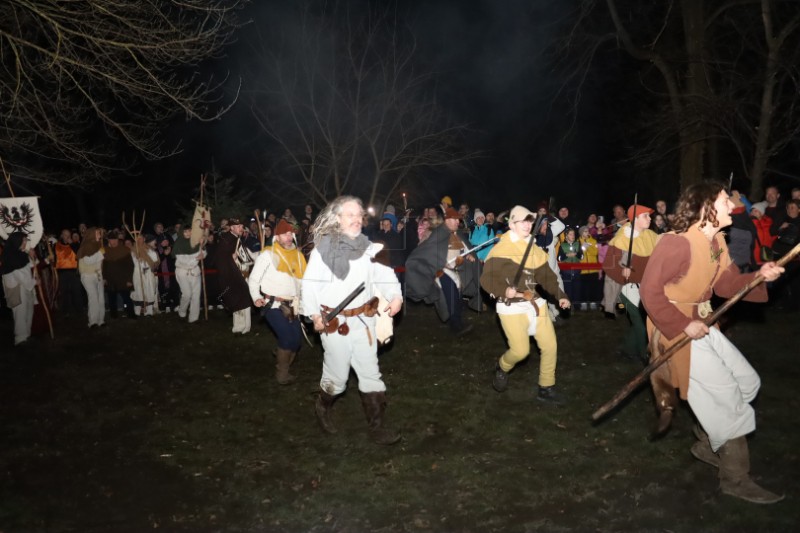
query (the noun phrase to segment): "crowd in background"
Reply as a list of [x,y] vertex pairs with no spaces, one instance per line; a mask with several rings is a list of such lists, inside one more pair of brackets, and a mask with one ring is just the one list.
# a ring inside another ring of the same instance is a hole
[[[138,260],[154,274],[157,296],[154,313],[181,311],[181,290],[175,279],[176,244],[191,221],[168,225],[158,223],[136,235],[140,243],[124,228],[91,228],[82,223],[44,236],[34,251],[38,273],[48,306],[57,313],[88,313],[90,327],[104,325],[104,318],[96,315],[136,317],[141,315],[145,289],[137,286],[135,266]],[[550,255],[552,267],[559,273],[574,310],[610,309],[603,304],[603,264],[608,242],[628,220],[627,206],[615,205],[609,218],[595,212],[579,218],[566,206],[555,207],[544,202],[530,207],[544,216],[536,228],[536,244]],[[457,208],[461,216],[460,229],[475,248],[476,257],[483,262],[493,245],[493,239],[507,230],[507,211],[493,212],[463,203],[454,205],[450,197],[443,197],[441,204],[418,210],[400,210],[389,204],[381,215],[368,211],[363,230],[371,240],[386,245],[377,260],[394,268],[401,280],[405,261],[411,251],[441,223],[445,207]],[[776,187],[768,187],[763,200],[754,203],[733,190],[732,199],[736,206],[731,227],[726,229],[730,256],[742,271],[753,271],[764,262],[778,258],[797,243],[800,232],[800,188],[794,188],[785,201]],[[284,219],[295,228],[297,245],[307,257],[313,247],[312,227],[316,214],[312,205],[305,205],[298,217],[290,207],[280,211],[265,210],[262,217],[243,217],[244,232],[239,239],[254,259],[263,244],[269,246],[277,222]],[[216,220],[202,244],[205,275],[204,296],[210,308],[222,308],[218,286],[215,279],[216,243],[219,233],[228,231],[228,218]],[[771,291],[781,307],[796,310],[800,302],[800,278],[796,260]],[[15,285],[12,274],[19,268],[19,257],[4,243],[0,266],[7,289]],[[655,201],[651,230],[659,234],[669,231],[672,217],[666,201]],[[104,309],[92,309],[93,291],[105,291]],[[86,284],[86,272],[91,272],[101,282],[98,286]],[[146,246],[146,253],[137,258],[137,249]],[[1,307],[11,307],[5,296],[0,303]]]

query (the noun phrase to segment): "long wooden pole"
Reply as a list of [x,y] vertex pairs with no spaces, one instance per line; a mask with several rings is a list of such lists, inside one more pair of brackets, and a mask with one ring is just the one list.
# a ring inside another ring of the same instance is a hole
[[[200,256],[201,280],[203,297],[204,313],[204,319],[208,322],[208,301],[206,285],[206,280],[204,262],[204,257],[205,241],[201,239]],[[200,197],[199,205],[205,209],[203,202],[204,198],[204,192],[206,180],[206,174],[201,174]],[[201,223],[204,234],[207,230],[205,226],[205,220],[201,218]]]
[[[644,382],[650,374],[676,354],[682,348],[693,339],[682,333],[682,337],[667,350],[654,359],[610,400],[592,414],[592,420],[597,420],[607,414]],[[716,323],[722,315],[754,288],[764,281],[764,277],[758,274],[732,297],[720,306],[717,310],[704,320],[705,325],[710,326]],[[782,267],[800,254],[800,243],[788,253],[778,260],[776,264]]]

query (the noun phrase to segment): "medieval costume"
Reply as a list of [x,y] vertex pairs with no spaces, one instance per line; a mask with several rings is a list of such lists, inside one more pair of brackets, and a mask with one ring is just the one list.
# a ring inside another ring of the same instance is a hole
[[117,300],[118,296],[122,301],[124,310],[129,317],[135,317],[131,295],[133,284],[134,263],[129,248],[120,243],[119,235],[113,232],[108,235],[108,244],[104,258],[102,269],[107,292],[110,314],[112,318],[116,318],[118,314]]
[[243,232],[243,225],[240,220],[232,218],[229,222],[229,230],[220,234],[218,241],[216,254],[216,261],[222,301],[227,310],[233,313],[233,325],[232,332],[244,334],[249,333],[251,326],[251,318],[250,314],[251,298],[245,275],[249,270],[250,254],[242,244],[240,238]]
[[7,305],[12,309],[14,322],[14,346],[18,345],[26,341],[30,336],[36,299],[35,288],[36,284],[32,271],[33,265],[29,255],[25,250],[27,246],[27,236],[21,232],[10,233],[0,256],[0,271]]
[[[336,199],[321,212],[314,227],[315,248],[312,252],[302,281],[301,312],[313,319],[315,330],[320,331],[324,355],[320,390],[315,407],[317,418],[324,431],[335,434],[331,411],[335,400],[346,388],[351,368],[358,376],[358,386],[373,441],[379,444],[395,444],[401,435],[385,426],[386,388],[379,369],[377,351],[376,312],[394,316],[402,307],[402,296],[399,282],[392,269],[372,260],[381,247],[370,242],[361,232],[363,210],[360,200],[354,197],[345,196]],[[326,323],[326,316],[341,303],[346,303],[345,309],[330,323]],[[380,294],[389,303],[376,307],[375,298]],[[364,290],[356,292],[361,284]],[[346,304],[349,295],[353,299]]]
[[480,264],[473,254],[464,255],[469,248],[467,241],[459,235],[458,228],[461,214],[449,207],[445,213],[445,222],[431,231],[431,235],[412,251],[406,262],[406,294],[412,300],[423,301],[427,304],[433,304],[441,320],[447,323],[454,334],[461,335],[470,331],[473,327],[465,325],[462,320],[462,298],[467,298],[469,307],[478,312],[483,308],[480,293]]
[[248,280],[250,295],[257,308],[262,308],[262,315],[277,337],[279,347],[275,350],[276,362],[276,380],[282,385],[292,383],[296,378],[288,372],[301,345],[302,337],[299,309],[300,283],[306,268],[306,260],[293,241],[294,229],[289,223],[282,219],[278,223],[272,245],[264,248],[257,258]]
[[[712,292],[729,298],[754,278],[755,273],[741,274],[726,249],[721,229],[731,224],[731,212],[734,207],[721,183],[711,182],[690,186],[679,199],[674,224],[675,232],[662,235],[651,256],[641,284],[641,297],[648,313],[648,330],[654,357],[686,335],[693,340],[650,376],[662,419],[669,420],[676,406],[675,388],[679,389],[681,398],[687,400],[700,425],[695,432],[699,440],[691,449],[695,457],[719,468],[720,488],[724,493],[756,503],[773,503],[783,498],[756,485],[749,476],[749,456],[746,435],[755,429],[755,413],[750,403],[758,393],[760,380],[756,372],[737,348],[715,327],[709,328],[702,320],[710,314]],[[784,269],[768,262],[758,271],[768,281],[774,281]],[[751,301],[767,301],[766,284],[761,284],[744,298]]]
[[134,305],[135,315],[140,316],[152,316],[158,308],[158,285],[156,273],[161,261],[156,250],[156,237],[152,235],[138,236],[131,253],[134,264],[133,280],[133,290],[131,295]]
[[[619,299],[624,305],[631,324],[631,327],[623,341],[621,354],[627,358],[646,361],[647,341],[644,311],[640,304],[639,285],[655,245],[658,235],[649,229],[651,208],[640,205],[632,205],[628,210],[628,218],[633,221],[633,244],[631,249],[631,238],[632,224],[627,224],[620,228],[609,243],[603,265],[604,273],[620,286]],[[627,257],[630,249],[632,257]]]
[[200,243],[192,247],[190,240],[192,230],[190,225],[186,225],[175,241],[171,253],[174,257],[175,269],[175,276],[180,289],[181,296],[178,308],[178,313],[181,318],[186,318],[188,313],[188,323],[195,323],[199,318],[200,312],[201,280],[202,274],[199,263],[206,253],[201,247]]
[[[557,276],[549,265],[547,253],[534,244],[530,246],[532,225],[535,215],[523,206],[516,206],[511,211],[509,221],[509,231],[503,235],[488,255],[481,278],[481,285],[492,297],[497,299],[496,310],[510,347],[498,359],[493,386],[499,392],[506,391],[508,384],[508,375],[517,363],[527,358],[530,352],[530,335],[535,338],[541,354],[537,399],[558,405],[562,400],[554,389],[557,358],[557,343],[554,325],[548,314],[548,304],[538,289],[558,300],[561,308],[568,308],[570,303],[558,283]],[[517,287],[511,285],[519,272],[526,250],[529,250]]]
[[103,229],[91,227],[87,229],[77,254],[79,271],[81,282],[86,292],[88,303],[88,324],[90,328],[104,326],[105,310],[105,290],[102,272],[102,264],[105,251],[103,247]]

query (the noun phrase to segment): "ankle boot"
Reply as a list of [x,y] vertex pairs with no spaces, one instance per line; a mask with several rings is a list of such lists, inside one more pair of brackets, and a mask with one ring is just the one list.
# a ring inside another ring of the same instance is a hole
[[315,413],[318,421],[325,432],[331,434],[337,433],[337,430],[332,421],[332,406],[337,396],[328,393],[324,391],[320,391],[317,396],[315,402]]
[[391,445],[397,443],[401,437],[399,433],[393,430],[384,427],[384,416],[386,405],[386,398],[384,392],[372,392],[370,393],[361,393],[362,402],[369,428],[370,436],[375,443],[383,445]]
[[708,436],[699,424],[695,424],[693,428],[693,433],[698,440],[691,446],[691,454],[697,459],[715,467],[719,467],[720,461],[719,456],[712,450]]
[[784,496],[775,494],[757,485],[749,476],[750,466],[748,446],[746,438],[742,436],[728,441],[719,449],[719,470],[720,488],[723,493],[749,502],[761,504],[771,504],[783,500]]
[[293,351],[286,349],[279,348],[275,350],[276,364],[276,380],[281,385],[288,385],[295,381],[296,377],[288,372],[294,357],[294,353]]

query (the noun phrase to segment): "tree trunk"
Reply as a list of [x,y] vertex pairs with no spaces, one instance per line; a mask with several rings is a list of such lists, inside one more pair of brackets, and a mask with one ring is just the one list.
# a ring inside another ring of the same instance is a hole
[[704,2],[700,0],[682,0],[682,7],[685,43],[688,62],[683,96],[684,102],[680,127],[681,155],[680,170],[681,184],[683,188],[694,183],[702,181],[705,177],[707,127],[699,111],[705,102],[712,98],[712,92],[706,70],[705,22]]

